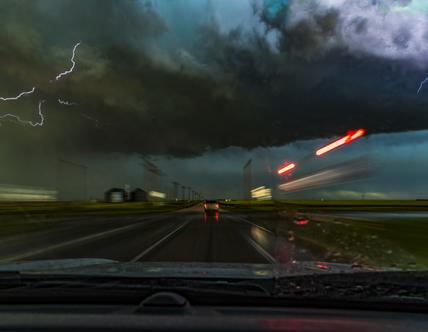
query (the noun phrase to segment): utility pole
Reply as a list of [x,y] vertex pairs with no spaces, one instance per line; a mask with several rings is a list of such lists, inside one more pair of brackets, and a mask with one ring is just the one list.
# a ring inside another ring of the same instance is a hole
[[182,199],[184,202],[185,198],[185,192],[186,188],[183,184],[182,187]]
[[144,191],[145,187],[144,189],[145,183],[145,172],[146,170],[144,162],[144,157],[141,155],[140,154],[141,162],[139,164],[142,168],[141,186],[141,190],[142,188]]
[[179,196],[179,183],[175,181],[173,183],[173,195],[172,199],[174,200],[178,200]]
[[251,199],[252,173],[252,159],[249,159],[243,168],[243,193],[244,199]]

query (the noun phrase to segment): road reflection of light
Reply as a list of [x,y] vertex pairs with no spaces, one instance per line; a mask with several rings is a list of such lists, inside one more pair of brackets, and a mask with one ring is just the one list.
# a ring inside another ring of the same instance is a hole
[[271,271],[267,270],[258,270],[254,272],[256,274],[254,275],[261,276],[267,276],[271,274]]
[[324,269],[325,270],[330,268],[328,264],[329,263],[321,262],[317,262],[316,264],[317,268],[322,269]]
[[310,222],[309,221],[308,219],[296,219],[298,220],[294,220],[294,223],[297,225],[306,225]]
[[259,244],[263,246],[268,246],[266,245],[270,242],[269,241],[266,235],[266,232],[257,227],[253,226],[252,226],[250,231],[251,233],[252,238]]
[[215,220],[217,223],[219,220],[219,212],[217,211],[216,210],[215,214],[211,214],[206,212],[203,214],[203,218],[204,222],[206,222],[210,220],[210,218],[213,222]]

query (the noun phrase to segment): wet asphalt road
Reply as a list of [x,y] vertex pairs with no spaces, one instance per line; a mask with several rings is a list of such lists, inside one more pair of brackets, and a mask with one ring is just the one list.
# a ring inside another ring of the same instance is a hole
[[41,231],[26,233],[0,239],[0,261],[19,261],[74,258],[105,258],[122,261],[181,262],[264,263],[288,262],[295,260],[316,260],[320,258],[316,252],[311,251],[295,242],[292,237],[276,232],[279,222],[284,228],[284,221],[280,216],[273,213],[259,214],[243,214],[221,211],[217,214],[205,215],[200,205],[192,208],[171,213],[151,215],[136,215],[120,217],[82,217],[54,222],[50,222],[50,226]]

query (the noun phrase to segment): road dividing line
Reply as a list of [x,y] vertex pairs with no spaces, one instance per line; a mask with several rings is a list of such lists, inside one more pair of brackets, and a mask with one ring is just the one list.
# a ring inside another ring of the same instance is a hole
[[191,220],[187,220],[182,224],[178,227],[157,241],[138,255],[131,259],[130,262],[136,262],[152,251],[154,249],[160,245],[171,237],[187,225]]
[[251,246],[262,256],[271,263],[275,264],[279,262],[271,255],[260,245],[248,236],[244,235],[243,235],[244,237]]
[[140,227],[144,224],[136,223],[131,225],[121,227],[102,232],[89,235],[57,244],[23,253],[8,257],[0,259],[0,263],[3,262],[7,262],[20,260],[29,257],[45,253],[49,251],[60,249],[69,246],[77,244],[83,242],[102,238],[120,232]]

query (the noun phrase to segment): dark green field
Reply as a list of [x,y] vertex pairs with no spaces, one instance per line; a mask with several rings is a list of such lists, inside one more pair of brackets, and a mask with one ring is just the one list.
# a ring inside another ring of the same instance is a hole
[[[364,200],[358,201],[342,200],[332,201],[308,200],[306,201],[235,201],[223,202],[222,207],[229,210],[239,212],[251,211],[261,213],[268,211],[279,214],[283,221],[276,230],[284,236],[289,236],[290,232],[296,237],[296,241],[325,253],[327,257],[336,261],[353,262],[377,266],[408,268],[428,269],[428,218],[411,216],[408,212],[428,211],[428,201],[411,200],[387,201],[376,200],[368,201]],[[297,217],[302,217],[310,221],[307,226],[298,226],[293,222]],[[378,216],[372,216],[368,217],[363,214],[358,217],[359,212],[370,212]],[[392,219],[383,213],[392,213],[397,215]],[[346,216],[351,211],[352,215]]]
[[297,200],[275,201],[253,201],[238,200],[234,201],[222,202],[222,205],[226,208],[233,210],[246,210],[271,211],[279,209],[289,209],[295,211],[379,211],[383,212],[394,211],[428,211],[428,200]]
[[8,235],[42,229],[47,227],[51,227],[53,223],[57,222],[58,218],[64,218],[84,216],[114,216],[138,214],[161,213],[169,212],[188,207],[194,205],[194,202],[182,201],[177,202],[140,202],[118,203],[90,202],[33,202],[11,203],[0,203],[0,235]]

